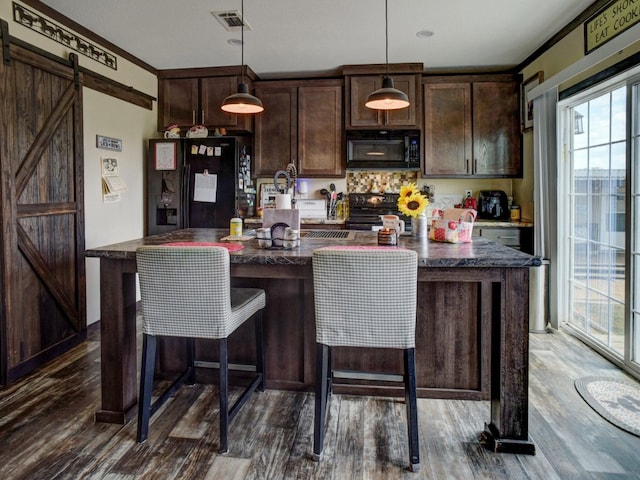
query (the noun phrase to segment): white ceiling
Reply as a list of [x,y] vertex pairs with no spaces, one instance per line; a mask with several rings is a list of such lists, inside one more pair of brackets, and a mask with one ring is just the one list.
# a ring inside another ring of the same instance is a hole
[[[589,6],[594,0],[389,0],[389,63],[422,62],[426,71],[466,68],[495,69],[518,65]],[[253,30],[245,30],[244,61],[262,78],[288,73],[332,70],[342,65],[385,63],[385,0],[244,0],[244,17]],[[239,65],[241,61],[241,48],[227,43],[231,39],[240,39],[240,32],[230,33],[211,15],[212,11],[240,10],[241,0],[41,0],[47,5],[98,34],[156,69],[182,68]],[[415,36],[420,30],[432,30],[434,35],[426,39]]]

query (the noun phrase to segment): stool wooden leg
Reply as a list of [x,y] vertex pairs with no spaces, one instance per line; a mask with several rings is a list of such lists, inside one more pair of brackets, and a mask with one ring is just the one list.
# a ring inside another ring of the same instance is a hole
[[328,390],[328,380],[329,358],[330,347],[324,344],[316,343],[316,383],[315,404],[314,427],[314,440],[313,459],[319,462],[322,456],[324,438],[325,420],[327,404]]
[[256,348],[256,373],[261,376],[261,381],[257,388],[257,391],[264,392],[265,386],[265,367],[264,340],[262,316],[262,309],[256,313],[254,318],[255,326]]
[[228,436],[229,416],[228,393],[228,367],[227,344],[227,339],[225,338],[219,340],[219,346],[220,356],[219,360],[220,366],[219,370],[220,398],[220,453],[228,453]]
[[151,412],[151,398],[152,394],[156,349],[156,337],[151,335],[143,334],[143,344],[140,389],[138,408],[137,441],[144,442],[148,436],[148,429]]
[[415,348],[404,349],[405,388],[405,398],[407,413],[408,435],[410,459],[410,470],[417,473],[420,469],[419,447],[418,430],[417,397],[416,372],[415,367]]

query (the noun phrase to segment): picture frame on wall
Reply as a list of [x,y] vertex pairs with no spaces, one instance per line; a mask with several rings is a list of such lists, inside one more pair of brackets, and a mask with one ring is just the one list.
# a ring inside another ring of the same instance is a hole
[[521,90],[520,94],[521,98],[521,106],[520,110],[521,124],[521,128],[522,132],[530,131],[533,127],[533,118],[534,114],[533,109],[533,101],[528,99],[528,92],[543,82],[544,76],[543,71],[539,71],[525,80],[521,85]]

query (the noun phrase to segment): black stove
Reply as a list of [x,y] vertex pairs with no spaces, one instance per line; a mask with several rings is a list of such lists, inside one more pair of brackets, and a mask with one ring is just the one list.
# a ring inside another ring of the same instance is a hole
[[383,226],[379,216],[389,214],[398,215],[401,219],[405,221],[405,230],[410,230],[411,223],[409,217],[402,214],[398,211],[397,202],[400,194],[392,193],[377,194],[373,193],[350,193],[348,197],[349,215],[345,222],[345,227],[350,230],[370,230],[375,226]]

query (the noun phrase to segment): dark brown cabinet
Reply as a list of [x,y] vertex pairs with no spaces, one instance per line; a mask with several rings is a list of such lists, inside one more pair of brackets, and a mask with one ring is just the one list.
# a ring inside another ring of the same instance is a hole
[[189,127],[195,125],[199,109],[199,84],[198,79],[192,78],[181,78],[177,79],[158,79],[158,131],[163,131],[170,125],[176,124],[182,127]]
[[490,240],[510,247],[516,249],[524,251],[526,253],[533,254],[533,227],[498,227],[476,226],[472,234],[485,237]]
[[296,164],[298,177],[340,177],[344,175],[343,100],[343,80],[313,80],[311,81],[280,81],[256,83],[255,94],[263,103],[265,111],[255,117],[254,154],[255,175],[260,176],[269,176],[291,163]]
[[519,121],[519,101],[518,82],[511,76],[496,78],[482,78],[478,76],[470,80],[454,80],[450,77],[433,77],[424,79],[424,174],[431,177],[518,177],[522,177],[521,140]]
[[[158,131],[164,131],[168,125],[177,124],[183,131],[196,124],[203,124],[211,130],[215,128],[224,128],[232,132],[252,132],[252,116],[231,114],[221,110],[222,103],[227,96],[237,92],[238,84],[242,81],[242,76],[238,74],[231,74],[225,75],[212,69],[191,69],[187,70],[166,70],[158,73]],[[251,85],[251,78],[245,75],[245,82]]]
[[368,96],[377,89],[381,88],[384,75],[355,75],[347,77],[347,93],[348,97],[346,123],[346,129],[375,128],[394,128],[411,129],[420,128],[421,116],[420,80],[420,75],[410,74],[397,74],[390,75],[394,82],[394,87],[408,95],[410,103],[409,107],[403,109],[386,111],[371,109],[365,106]]

